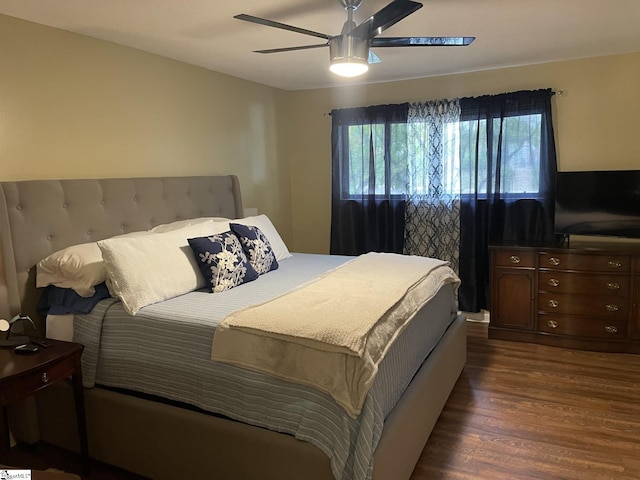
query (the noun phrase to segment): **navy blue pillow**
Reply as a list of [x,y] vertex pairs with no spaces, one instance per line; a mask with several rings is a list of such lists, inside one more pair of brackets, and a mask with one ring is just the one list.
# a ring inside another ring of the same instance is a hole
[[239,239],[243,249],[248,258],[251,265],[259,275],[263,274],[275,269],[279,266],[272,248],[267,238],[258,227],[239,224],[234,223],[230,223],[230,227]]
[[237,237],[231,231],[210,236],[188,239],[189,244],[195,255],[198,265],[212,292],[221,292],[250,281],[257,279],[258,275],[249,262]]

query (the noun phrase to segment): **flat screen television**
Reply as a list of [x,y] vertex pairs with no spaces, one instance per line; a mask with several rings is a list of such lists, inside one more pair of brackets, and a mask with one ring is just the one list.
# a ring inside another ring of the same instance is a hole
[[558,172],[556,179],[555,232],[562,234],[587,235],[599,235],[640,238],[640,170],[588,171]]

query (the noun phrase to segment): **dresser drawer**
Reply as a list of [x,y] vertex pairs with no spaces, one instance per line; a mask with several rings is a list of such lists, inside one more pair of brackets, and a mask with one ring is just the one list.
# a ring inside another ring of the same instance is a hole
[[581,255],[566,253],[558,253],[540,252],[539,267],[541,269],[588,271],[611,272],[629,272],[631,267],[631,256],[625,255],[597,255],[587,254]]
[[493,253],[494,264],[497,266],[524,267],[535,268],[536,255],[534,251],[529,251],[513,249],[506,249],[504,250],[494,250]]
[[606,319],[579,318],[568,316],[544,315],[538,315],[538,332],[580,337],[599,338],[604,340],[611,339],[625,339],[627,334],[627,326],[625,321],[616,319]]
[[622,275],[592,274],[583,274],[558,271],[540,271],[538,275],[538,289],[541,291],[565,293],[580,293],[611,296],[612,295],[624,297],[629,296],[630,288],[630,277]]
[[537,304],[539,312],[553,314],[562,314],[603,318],[620,319],[626,322],[629,309],[629,303],[628,299],[619,297],[611,296],[559,293],[539,292]]

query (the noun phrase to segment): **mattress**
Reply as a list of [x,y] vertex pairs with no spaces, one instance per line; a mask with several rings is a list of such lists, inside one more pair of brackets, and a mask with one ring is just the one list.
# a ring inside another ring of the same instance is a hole
[[102,300],[90,314],[74,316],[74,340],[84,344],[83,371],[85,386],[101,385],[134,391],[188,404],[250,424],[293,435],[298,439],[311,442],[329,456],[335,478],[365,480],[371,477],[373,455],[382,431],[384,419],[394,406],[417,370],[446,331],[456,315],[455,287],[447,284],[409,324],[387,353],[359,416],[353,419],[327,395],[311,388],[233,366],[210,361],[211,347],[216,324],[230,313],[244,307],[269,300],[347,261],[350,257],[294,254],[291,258],[281,261],[280,268],[256,280],[220,294],[197,291],[142,308],[135,317],[126,314],[120,302],[114,299]]
[[74,314],[65,314],[59,315],[51,314],[46,316],[46,337],[52,339],[66,341],[73,341],[74,336],[73,334]]

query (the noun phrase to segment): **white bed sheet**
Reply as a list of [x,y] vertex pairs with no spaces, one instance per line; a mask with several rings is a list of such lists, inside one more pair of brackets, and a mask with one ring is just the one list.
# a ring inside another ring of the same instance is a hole
[[64,315],[47,315],[46,320],[46,337],[55,340],[70,341],[69,342],[73,341],[74,325],[74,314],[66,314]]

